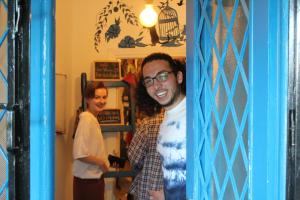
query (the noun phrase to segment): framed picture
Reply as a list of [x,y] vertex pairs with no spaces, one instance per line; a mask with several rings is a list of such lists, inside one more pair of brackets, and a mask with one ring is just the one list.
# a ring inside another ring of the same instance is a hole
[[120,78],[120,65],[118,61],[109,61],[105,62],[101,61],[96,61],[94,64],[94,71],[93,69],[94,79],[97,80],[104,80],[102,79],[109,80],[119,80]]
[[98,116],[98,120],[100,124],[120,124],[121,122],[121,113],[120,109],[104,109]]
[[124,77],[128,74],[130,73],[133,74],[137,74],[138,70],[136,64],[136,59],[132,58],[128,58],[126,59],[121,59],[121,64],[120,62],[121,68],[121,76]]

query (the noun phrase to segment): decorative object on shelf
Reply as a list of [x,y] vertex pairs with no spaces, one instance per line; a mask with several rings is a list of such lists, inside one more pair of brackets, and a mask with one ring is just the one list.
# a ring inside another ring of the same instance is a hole
[[100,80],[106,79],[119,80],[120,78],[120,69],[119,62],[115,61],[117,62],[95,62],[94,67],[93,74],[94,72],[94,79],[96,80],[102,79]]

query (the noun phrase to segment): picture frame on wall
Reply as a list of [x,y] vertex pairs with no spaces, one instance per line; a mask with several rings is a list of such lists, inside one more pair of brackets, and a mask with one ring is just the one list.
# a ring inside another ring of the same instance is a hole
[[96,117],[98,118],[98,122],[101,124],[121,124],[121,110],[119,109],[105,109]]
[[138,70],[136,63],[136,59],[134,58],[124,58],[120,60],[121,73],[121,77],[124,77],[130,73],[133,74],[137,74]]
[[93,72],[93,76],[94,80],[120,80],[120,74],[121,76],[120,67],[120,63],[117,61],[95,61],[94,64]]

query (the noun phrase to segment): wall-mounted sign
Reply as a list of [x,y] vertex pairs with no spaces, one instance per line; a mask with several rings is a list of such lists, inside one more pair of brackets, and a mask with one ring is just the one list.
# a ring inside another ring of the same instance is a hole
[[100,124],[120,124],[121,122],[121,114],[119,109],[106,109],[102,111],[98,116],[98,120]]
[[94,79],[118,79],[119,81],[120,77],[120,69],[119,62],[95,62],[94,69]]

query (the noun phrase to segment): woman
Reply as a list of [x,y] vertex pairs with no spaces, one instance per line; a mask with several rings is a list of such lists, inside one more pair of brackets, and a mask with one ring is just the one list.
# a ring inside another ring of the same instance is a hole
[[103,110],[107,100],[108,91],[102,82],[91,82],[87,84],[84,95],[87,105],[87,110],[79,115],[79,121],[74,140],[73,151],[73,159],[74,157],[73,170],[74,179],[73,182],[73,200],[104,200],[104,190],[105,184],[102,174],[107,171],[109,165],[100,126],[97,119],[98,114]]

